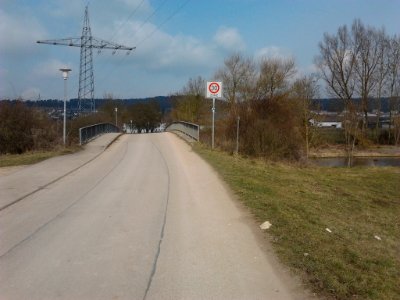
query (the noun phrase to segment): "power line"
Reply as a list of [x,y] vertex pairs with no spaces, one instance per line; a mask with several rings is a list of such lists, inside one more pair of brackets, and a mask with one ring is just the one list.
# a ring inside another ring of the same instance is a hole
[[43,44],[67,46],[72,47],[79,47],[81,53],[80,57],[79,80],[79,88],[78,92],[79,106],[79,112],[84,106],[85,99],[90,101],[90,108],[93,113],[95,111],[94,92],[93,56],[93,49],[97,49],[100,51],[104,49],[111,49],[113,54],[117,51],[127,51],[128,53],[136,47],[129,47],[93,37],[91,33],[91,29],[89,20],[88,5],[85,8],[84,22],[81,37],[37,41],[37,43]]
[[115,37],[118,33],[127,23],[135,14],[143,4],[145,1],[146,0],[142,0],[136,7],[133,11],[121,25],[115,30],[110,39],[112,41],[113,41]]
[[145,24],[147,24],[150,19],[157,13],[166,2],[168,0],[164,0],[153,12],[153,13],[148,16],[136,30],[132,36],[130,37],[134,37],[136,36],[138,31],[142,28],[143,28]]
[[[157,13],[166,2],[168,0],[163,0],[154,10],[140,25],[135,31],[133,34],[125,38],[127,39],[135,37],[140,29],[144,27],[144,25],[148,23],[151,18]],[[125,26],[128,20],[124,23],[124,25],[119,27],[118,31],[121,30],[122,27]],[[105,75],[103,78],[103,80],[107,78],[110,75]],[[111,73],[111,71],[110,71],[106,74]],[[139,5],[140,6],[142,3],[139,4]],[[116,68],[115,66],[112,68]],[[124,57],[123,62],[125,59]],[[144,0],[141,1],[144,2]],[[133,15],[133,14],[134,13],[130,14]],[[115,37],[116,33],[114,36]],[[137,10],[136,8],[135,10]],[[129,17],[131,17],[130,15]]]
[[[191,0],[186,0],[165,19],[151,32],[139,42],[137,48],[136,46],[137,49],[139,45],[141,45],[157,32],[158,30],[168,22],[184,8]],[[117,68],[121,66],[124,61],[125,61],[126,57],[124,57],[121,61],[118,66],[115,66],[108,72],[106,74],[102,79],[101,77],[101,82],[108,78]],[[166,1],[167,0],[164,0],[160,5],[146,20],[139,28],[139,29],[143,27],[146,22],[153,16],[154,16],[157,11]],[[135,35],[138,34],[136,30]]]
[[138,42],[137,47],[141,45],[163,26],[169,21],[181,10],[187,5],[190,0],[185,0],[187,1],[183,2],[181,6],[180,6],[169,16],[159,25],[148,35],[140,41]]

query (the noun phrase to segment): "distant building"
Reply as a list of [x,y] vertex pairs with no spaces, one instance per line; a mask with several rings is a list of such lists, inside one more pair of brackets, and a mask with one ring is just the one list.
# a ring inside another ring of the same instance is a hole
[[310,119],[309,123],[313,126],[321,128],[336,128],[340,129],[344,127],[342,127],[342,122],[339,115],[330,113],[328,114],[322,114],[322,113],[318,115],[318,118],[314,119]]

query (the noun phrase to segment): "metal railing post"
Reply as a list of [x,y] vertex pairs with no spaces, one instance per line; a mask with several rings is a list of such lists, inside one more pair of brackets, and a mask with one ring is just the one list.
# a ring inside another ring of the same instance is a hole
[[177,131],[182,133],[199,142],[199,138],[200,126],[196,124],[185,122],[179,121],[181,122],[175,122],[169,125],[165,130],[165,131],[169,132],[173,131]]
[[119,128],[113,125],[114,124],[104,123],[98,123],[100,124],[96,124],[80,128],[79,129],[79,133],[80,145],[82,145],[93,139],[98,136],[105,133],[115,132],[115,133],[119,132]]

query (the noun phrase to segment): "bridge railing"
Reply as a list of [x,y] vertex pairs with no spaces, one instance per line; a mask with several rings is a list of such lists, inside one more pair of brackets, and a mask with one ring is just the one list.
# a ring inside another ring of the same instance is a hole
[[82,145],[99,136],[106,133],[117,133],[121,130],[118,127],[110,123],[98,123],[100,124],[96,124],[80,128],[79,129],[79,135],[80,145]]
[[178,131],[178,132],[182,133],[196,141],[199,141],[200,133],[200,126],[196,124],[180,121],[178,122],[174,122],[170,124],[166,127],[165,131],[170,132]]

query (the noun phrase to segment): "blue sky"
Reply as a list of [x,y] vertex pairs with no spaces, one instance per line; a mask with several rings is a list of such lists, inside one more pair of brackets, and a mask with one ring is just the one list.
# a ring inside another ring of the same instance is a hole
[[[236,52],[258,59],[264,56],[295,57],[299,75],[314,71],[313,58],[318,52],[318,43],[322,38],[324,32],[334,33],[341,24],[350,25],[355,18],[359,18],[367,25],[385,28],[389,35],[400,34],[400,0],[216,0],[212,1],[188,0],[91,0],[88,5],[93,36],[131,46],[138,46],[128,57],[122,53],[113,55],[105,50],[99,55],[94,51],[95,97],[101,97],[108,92],[119,98],[153,97],[159,95],[168,95],[181,89],[190,77],[201,76],[211,81],[217,69],[222,66],[225,58]],[[71,37],[77,37],[81,35],[84,10],[87,0],[0,0],[0,99],[9,98],[38,99],[63,98],[63,84],[59,68],[69,66],[72,70],[68,85],[68,93],[71,98],[77,97],[79,66],[79,49],[66,47],[35,44],[36,40]]]

